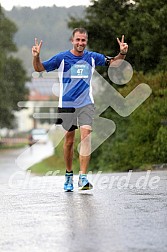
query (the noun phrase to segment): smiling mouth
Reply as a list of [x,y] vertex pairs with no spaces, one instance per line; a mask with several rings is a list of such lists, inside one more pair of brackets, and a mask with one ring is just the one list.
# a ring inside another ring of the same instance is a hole
[[78,46],[78,49],[81,50],[85,47],[82,46]]

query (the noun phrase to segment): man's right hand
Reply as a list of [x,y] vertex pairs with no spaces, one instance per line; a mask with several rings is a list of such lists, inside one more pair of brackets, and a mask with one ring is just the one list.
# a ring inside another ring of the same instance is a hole
[[35,39],[35,44],[32,48],[32,55],[35,57],[39,56],[42,45],[42,39],[38,45],[38,41],[36,37]]
[[32,48],[33,62],[34,70],[38,72],[41,72],[45,70],[45,69],[42,63],[41,63],[39,55],[40,55],[40,51],[42,46],[42,39],[38,45],[38,41],[36,37],[35,39],[35,44]]

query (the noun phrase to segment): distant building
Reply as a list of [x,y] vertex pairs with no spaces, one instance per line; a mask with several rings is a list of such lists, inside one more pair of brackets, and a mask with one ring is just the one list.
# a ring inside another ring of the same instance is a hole
[[[38,79],[33,78],[31,82],[26,82],[26,86],[29,90],[29,94],[28,101],[26,102],[22,102],[24,108],[19,111],[17,111],[13,114],[15,114],[17,129],[16,130],[20,132],[26,132],[32,129],[37,127],[40,128],[44,128],[48,129],[50,126],[51,122],[46,122],[42,124],[41,123],[39,119],[34,119],[33,116],[34,113],[39,113],[45,101],[57,101],[58,99],[59,89],[59,85],[57,80],[53,79],[37,78]],[[52,111],[53,109],[54,108],[49,108],[47,109]]]

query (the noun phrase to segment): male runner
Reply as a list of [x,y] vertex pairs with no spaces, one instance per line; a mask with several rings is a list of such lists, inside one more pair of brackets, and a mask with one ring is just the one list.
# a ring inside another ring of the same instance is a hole
[[57,54],[47,61],[41,62],[39,57],[42,44],[41,40],[39,44],[36,38],[35,40],[35,44],[32,48],[33,64],[35,71],[41,72],[46,70],[48,72],[58,69],[60,85],[60,92],[58,109],[59,117],[56,124],[61,123],[66,132],[64,144],[64,157],[66,169],[64,188],[65,191],[73,191],[73,171],[72,166],[74,141],[75,137],[75,130],[79,125],[81,142],[79,159],[80,163],[80,171],[78,185],[80,189],[85,190],[94,188],[87,178],[87,171],[90,159],[91,141],[91,136],[93,117],[95,112],[93,96],[92,95],[91,82],[93,70],[96,66],[108,66],[115,61],[119,59],[124,59],[128,49],[128,45],[124,41],[124,34],[122,37],[121,42],[117,37],[117,41],[120,47],[120,53],[116,56],[112,58],[96,52],[88,51],[85,49],[88,41],[88,32],[83,28],[75,28],[72,33],[71,42],[74,48]]

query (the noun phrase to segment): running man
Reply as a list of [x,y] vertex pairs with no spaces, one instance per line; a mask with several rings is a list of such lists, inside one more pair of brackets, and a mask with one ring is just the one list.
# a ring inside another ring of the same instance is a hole
[[34,70],[38,72],[46,71],[49,72],[58,69],[60,88],[58,111],[59,116],[55,124],[61,124],[66,131],[64,142],[64,157],[66,168],[64,188],[65,191],[73,191],[73,170],[72,166],[73,158],[73,153],[75,137],[75,130],[79,125],[81,143],[79,156],[80,168],[78,185],[79,189],[86,190],[94,188],[87,178],[87,170],[89,165],[91,149],[91,135],[93,119],[95,112],[94,102],[92,94],[91,83],[93,69],[97,66],[110,66],[110,64],[119,59],[124,59],[128,50],[128,45],[124,41],[124,34],[122,37],[121,41],[117,38],[120,49],[120,53],[114,57],[108,57],[100,53],[89,51],[85,49],[88,42],[88,32],[83,28],[75,28],[72,33],[71,41],[72,45],[72,49],[57,54],[48,60],[43,62],[40,59],[40,52],[42,45],[42,40],[39,44],[36,38],[35,40],[35,44],[32,48],[33,62]]

